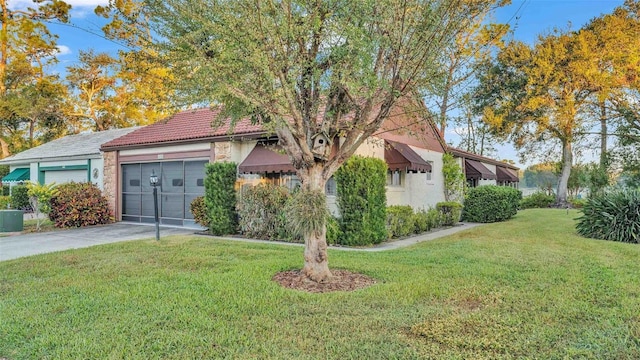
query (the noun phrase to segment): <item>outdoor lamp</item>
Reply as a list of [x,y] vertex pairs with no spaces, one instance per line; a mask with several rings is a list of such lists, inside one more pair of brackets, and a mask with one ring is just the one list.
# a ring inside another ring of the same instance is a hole
[[149,179],[150,183],[153,188],[154,207],[155,227],[155,234],[156,240],[159,240],[159,223],[158,206],[157,191],[157,187],[159,179],[154,170],[152,168],[152,172]]

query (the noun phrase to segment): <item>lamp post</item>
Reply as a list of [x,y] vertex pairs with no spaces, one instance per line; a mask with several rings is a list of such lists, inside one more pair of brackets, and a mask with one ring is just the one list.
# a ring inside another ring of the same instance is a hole
[[159,220],[158,207],[157,188],[158,182],[159,180],[157,175],[156,175],[154,170],[153,169],[149,179],[150,183],[153,188],[154,207],[155,225],[155,236],[156,240],[159,240]]

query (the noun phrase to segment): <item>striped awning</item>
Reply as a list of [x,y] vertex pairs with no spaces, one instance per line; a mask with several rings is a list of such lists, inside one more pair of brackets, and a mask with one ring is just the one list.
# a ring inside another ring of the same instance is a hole
[[467,179],[481,179],[494,180],[498,177],[489,169],[485,165],[478,161],[467,159],[465,161],[465,171]]
[[291,163],[289,157],[285,154],[277,152],[280,148],[276,146],[270,146],[268,147],[258,143],[245,159],[238,167],[239,173],[295,173],[295,169]]
[[407,144],[400,143],[387,140],[384,152],[385,161],[390,170],[403,170],[421,172],[431,172],[432,168],[430,163],[425,160],[418,154]]
[[25,181],[30,180],[30,169],[28,168],[16,168],[8,174],[1,179],[2,184],[3,183],[12,183],[21,182]]
[[506,182],[519,182],[519,180],[518,176],[513,173],[513,171],[505,167],[497,166],[496,169],[497,180],[499,181]]

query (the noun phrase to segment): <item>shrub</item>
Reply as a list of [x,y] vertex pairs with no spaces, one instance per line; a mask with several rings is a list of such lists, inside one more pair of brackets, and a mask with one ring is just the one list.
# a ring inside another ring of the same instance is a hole
[[237,167],[235,163],[227,162],[206,164],[205,191],[205,202],[209,216],[209,230],[212,235],[222,235],[235,233],[237,226],[236,199],[235,185],[236,179]]
[[79,227],[109,223],[112,219],[108,206],[108,202],[107,198],[103,196],[99,188],[91,183],[66,183],[57,186],[58,194],[51,198],[51,209],[49,213],[49,219],[53,222],[55,226],[60,228]]
[[353,156],[342,165],[335,175],[338,195],[338,207],[341,215],[340,222],[341,235],[338,243],[345,245],[366,245],[379,243],[387,239],[386,220],[386,164],[380,159]]
[[424,209],[420,209],[422,210],[416,211],[413,215],[414,229],[414,233],[418,234],[421,233],[431,230],[428,214]]
[[335,217],[329,214],[328,213],[326,224],[326,237],[327,243],[331,245],[339,243],[339,239],[341,235],[339,220]]
[[33,210],[29,202],[28,189],[26,185],[17,185],[12,188],[11,200],[11,204],[12,208],[29,212]]
[[0,196],[0,209],[7,209],[11,203],[11,197],[9,196]]
[[415,227],[414,213],[411,207],[406,205],[396,205],[387,207],[387,230],[389,238],[394,238],[406,236],[414,233]]
[[576,227],[578,234],[587,237],[599,239],[632,243],[640,243],[640,190],[619,190],[597,194],[593,194],[586,202],[582,210],[583,215],[578,220]]
[[10,186],[5,184],[3,185],[2,186],[2,196],[10,196]]
[[555,195],[550,195],[544,192],[536,192],[520,200],[519,207],[520,209],[537,208],[547,208],[551,206],[551,205],[555,203]]
[[288,190],[284,187],[271,184],[258,184],[260,185],[245,188],[237,204],[237,208],[239,219],[239,226],[241,233],[249,237],[263,239],[286,239],[291,237],[286,229],[286,223],[284,213],[285,207],[290,196]]
[[209,219],[203,195],[198,197],[194,198],[190,204],[190,211],[193,216],[196,223],[206,228],[210,227],[209,226]]
[[569,203],[570,203],[572,208],[580,209],[583,208],[586,203],[586,199],[582,199],[572,198],[574,199],[569,199]]
[[452,226],[460,221],[463,206],[459,203],[455,202],[440,202],[436,204],[436,208],[440,215],[440,225],[445,226]]
[[463,217],[465,221],[484,223],[498,222],[507,220],[517,214],[517,210],[521,197],[521,192],[514,188],[502,186],[486,185],[470,189],[466,194],[464,206]]

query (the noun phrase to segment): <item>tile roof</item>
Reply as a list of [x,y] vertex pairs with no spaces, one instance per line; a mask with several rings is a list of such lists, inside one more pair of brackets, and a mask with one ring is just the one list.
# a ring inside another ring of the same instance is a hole
[[87,157],[96,157],[100,155],[100,148],[102,144],[132,132],[141,127],[126,128],[109,130],[98,132],[82,133],[63,137],[13,155],[4,159],[0,160],[0,165],[23,164],[36,161],[60,158]]
[[153,124],[139,129],[126,135],[108,142],[102,145],[102,150],[115,150],[119,148],[132,147],[154,144],[159,144],[181,142],[244,134],[263,133],[265,132],[261,126],[252,124],[249,119],[243,119],[237,122],[233,130],[230,126],[230,120],[228,119],[220,126],[216,128],[212,127],[212,123],[220,112],[220,108],[202,108],[195,110],[189,110],[180,112],[165,120],[161,120]]

